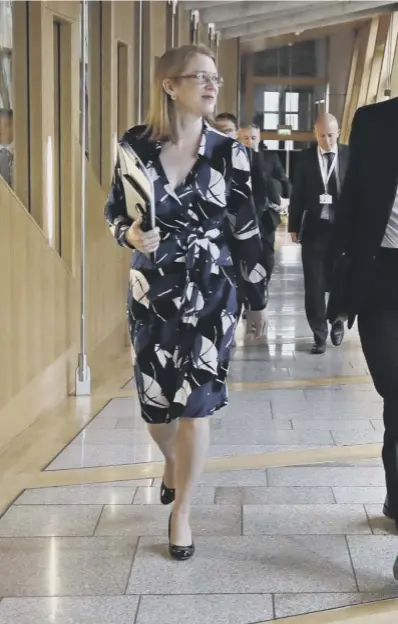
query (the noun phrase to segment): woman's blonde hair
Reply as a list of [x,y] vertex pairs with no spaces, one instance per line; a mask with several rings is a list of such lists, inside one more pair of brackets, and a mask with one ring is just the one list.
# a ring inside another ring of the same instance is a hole
[[195,45],[186,45],[168,50],[158,61],[155,72],[155,76],[149,113],[146,122],[149,134],[152,140],[168,141],[176,142],[177,138],[175,134],[174,119],[174,105],[172,99],[165,91],[163,85],[164,80],[176,78],[177,79],[182,75],[189,61],[196,55],[203,55],[209,57],[215,62],[215,57],[211,50],[204,45]]

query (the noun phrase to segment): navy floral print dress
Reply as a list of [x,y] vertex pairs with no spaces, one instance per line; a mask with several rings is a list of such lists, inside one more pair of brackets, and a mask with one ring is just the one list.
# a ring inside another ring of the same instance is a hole
[[[121,140],[130,144],[146,166],[154,183],[156,199],[156,225],[160,228],[161,242],[153,260],[137,250],[133,252],[129,284],[127,313],[132,344],[135,352],[135,377],[143,418],[149,423],[167,423],[179,417],[204,417],[227,404],[226,383],[238,310],[236,281],[240,279],[251,309],[260,310],[265,307],[267,290],[265,269],[262,263],[262,246],[252,198],[249,162],[245,148],[239,143],[204,124],[197,160],[184,182],[172,190],[160,161],[161,143],[150,141],[143,126],[129,130]],[[105,209],[106,219],[119,245],[129,247],[124,235],[133,221],[127,214],[122,184],[116,163],[113,183]]]

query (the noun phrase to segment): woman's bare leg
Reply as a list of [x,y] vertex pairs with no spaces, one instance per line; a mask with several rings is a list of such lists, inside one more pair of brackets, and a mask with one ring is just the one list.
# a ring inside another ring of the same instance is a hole
[[171,489],[175,488],[175,481],[174,477],[175,471],[175,451],[178,426],[178,421],[174,421],[166,424],[149,424],[148,429],[151,436],[162,452],[165,458],[164,482],[165,486]]
[[176,494],[172,517],[171,532],[171,543],[176,546],[188,546],[192,544],[192,535],[189,522],[192,496],[195,488],[200,478],[209,443],[210,434],[209,418],[180,418],[175,449],[175,484]]

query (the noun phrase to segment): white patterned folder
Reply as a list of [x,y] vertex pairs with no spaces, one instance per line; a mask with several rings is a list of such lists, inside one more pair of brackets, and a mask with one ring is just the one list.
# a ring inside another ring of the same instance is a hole
[[154,190],[153,183],[144,165],[132,147],[126,143],[118,144],[119,173],[123,185],[125,196],[126,206],[128,214],[133,220],[140,216],[146,216],[147,223],[153,229],[155,226],[155,213]]

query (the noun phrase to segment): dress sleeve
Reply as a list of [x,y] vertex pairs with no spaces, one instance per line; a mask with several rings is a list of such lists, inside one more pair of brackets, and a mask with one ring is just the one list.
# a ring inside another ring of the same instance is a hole
[[120,176],[120,168],[119,161],[117,161],[115,166],[111,189],[104,209],[105,217],[112,233],[119,245],[132,249],[134,249],[126,240],[126,233],[133,221],[127,212],[123,185]]
[[264,259],[263,249],[260,234],[252,193],[249,160],[245,148],[235,141],[232,147],[232,183],[227,208],[229,223],[234,239],[234,257],[249,306],[253,310],[261,310],[266,307],[268,296],[266,270],[263,263]]

